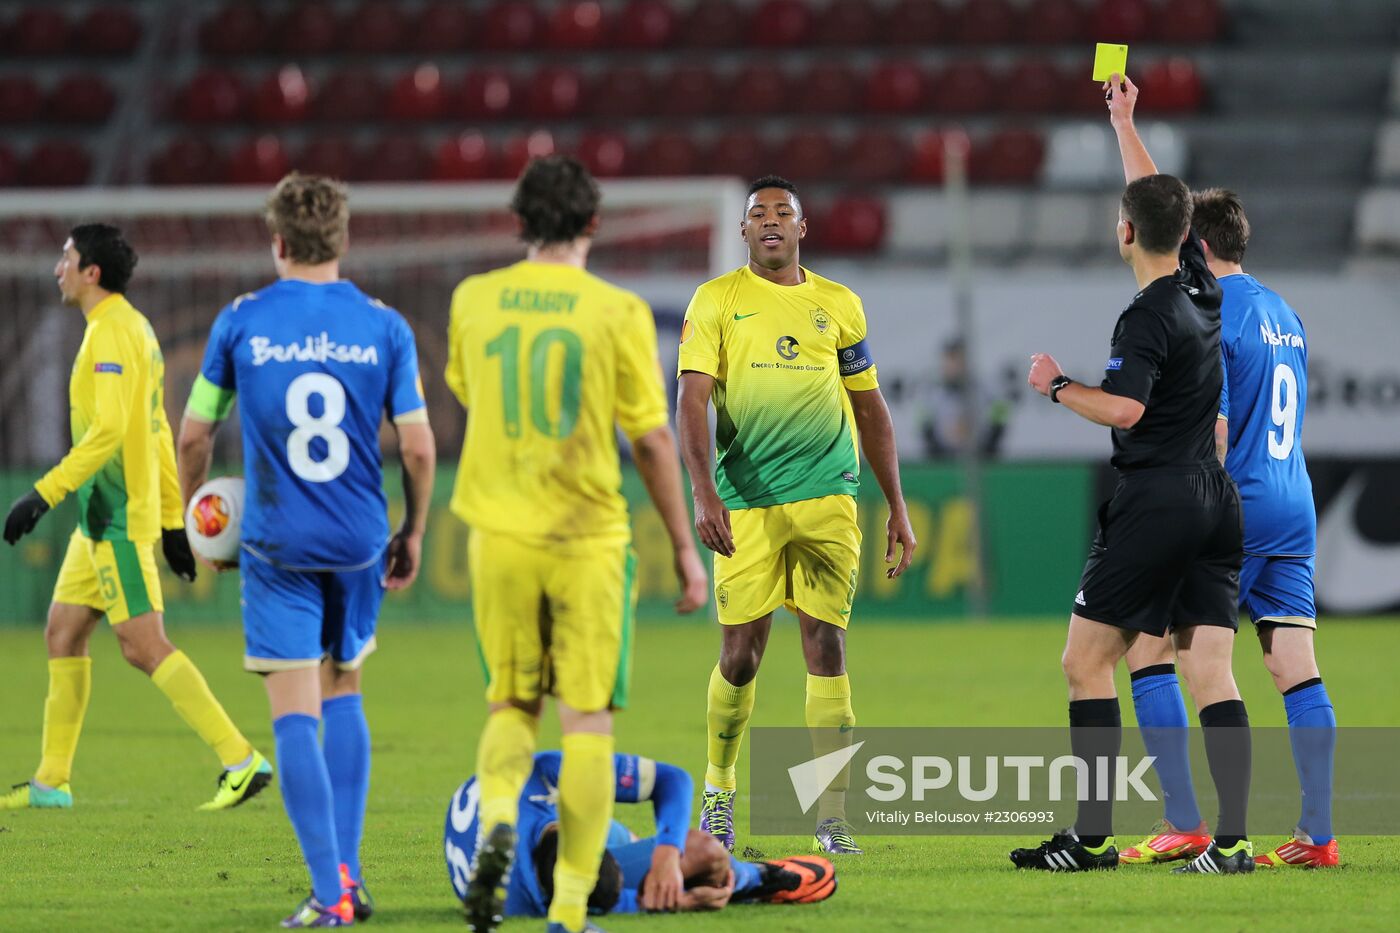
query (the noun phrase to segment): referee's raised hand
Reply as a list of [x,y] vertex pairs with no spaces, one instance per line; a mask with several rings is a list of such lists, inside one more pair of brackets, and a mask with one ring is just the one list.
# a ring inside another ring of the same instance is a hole
[[1133,114],[1139,91],[1136,85],[1125,75],[1114,74],[1104,85],[1105,97],[1112,125],[1132,124]]

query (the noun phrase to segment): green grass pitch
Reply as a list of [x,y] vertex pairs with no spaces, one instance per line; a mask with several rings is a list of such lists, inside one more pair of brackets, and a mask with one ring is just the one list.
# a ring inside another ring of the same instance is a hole
[[[244,808],[214,815],[194,811],[212,792],[217,763],[143,677],[122,662],[110,632],[95,636],[93,696],[75,768],[73,812],[0,812],[0,930],[270,930],[304,895],[309,885],[275,786]],[[1306,931],[1395,929],[1400,908],[1400,838],[1343,837],[1341,870],[1323,873],[1289,871],[1223,878],[1177,878],[1160,868],[1130,868],[1091,877],[1014,872],[1005,853],[1028,837],[864,837],[867,856],[840,862],[841,888],[830,902],[812,907],[744,906],[713,915],[608,918],[607,929],[731,930],[1016,929],[1111,924],[1140,930],[1297,928]],[[367,671],[367,700],[375,758],[364,854],[367,877],[380,905],[372,929],[461,928],[443,864],[441,833],[448,796],[471,769],[483,707],[475,649],[466,626],[386,627]],[[1065,702],[1058,662],[1062,623],[896,624],[856,621],[849,641],[856,713],[863,725],[1062,725]],[[702,771],[704,689],[718,642],[711,626],[642,622],[636,645],[633,704],[618,720],[619,747]],[[1318,650],[1330,690],[1345,725],[1400,725],[1393,666],[1400,653],[1400,623],[1377,620],[1323,623]],[[37,761],[45,677],[43,641],[38,630],[0,629],[0,780],[23,781]],[[234,717],[260,748],[272,752],[266,702],[258,679],[241,672],[241,636],[233,626],[176,628],[171,636],[198,663]],[[772,639],[759,687],[755,725],[801,724],[803,679],[795,626],[784,619]],[[1245,627],[1235,667],[1255,724],[1282,725],[1284,713]],[[776,856],[805,850],[806,838],[741,838],[740,842]],[[648,813],[636,807],[621,810],[622,819],[646,831]],[[1120,844],[1131,844],[1145,827],[1120,827]],[[548,723],[540,747],[557,741],[557,727]],[[506,930],[542,927],[542,921],[515,921]]]

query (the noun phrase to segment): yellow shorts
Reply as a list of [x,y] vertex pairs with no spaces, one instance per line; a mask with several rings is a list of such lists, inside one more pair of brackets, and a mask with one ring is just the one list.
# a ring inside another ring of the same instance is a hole
[[733,510],[730,517],[735,549],[733,557],[714,556],[715,592],[719,621],[725,625],[742,624],[761,618],[782,605],[844,629],[848,623],[856,587],[861,541],[854,498],[845,494],[830,496],[767,507]]
[[533,701],[548,693],[582,713],[623,708],[627,701],[631,667],[631,645],[635,604],[635,555],[629,544],[580,540],[562,543],[540,543],[501,534],[473,529],[469,544],[469,563],[478,646],[487,683],[487,702]]
[[145,613],[164,610],[153,542],[93,541],[76,529],[70,539],[54,590],[52,602],[85,606],[104,612],[110,624],[118,624]]

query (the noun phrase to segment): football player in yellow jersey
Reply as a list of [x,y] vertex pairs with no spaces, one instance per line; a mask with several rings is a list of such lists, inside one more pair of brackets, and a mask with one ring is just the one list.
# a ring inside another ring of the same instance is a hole
[[64,303],[80,308],[88,322],[69,382],[73,449],[10,508],[3,535],[11,546],[35,527],[42,515],[70,494],[77,493],[79,520],[59,572],[45,632],[50,661],[40,765],[33,778],[0,798],[0,809],[72,807],[70,772],[90,693],[89,637],[105,615],[114,630],[126,660],[151,678],[181,716],[218,755],[224,767],[215,797],[200,809],[225,809],[251,798],[271,780],[272,767],[233,724],[190,659],[170,643],[163,628],[163,601],[153,552],[157,539],[173,572],[191,581],[197,569],[185,533],[171,429],[164,408],[164,361],[150,322],[123,297],[138,257],[117,228],[103,224],[75,226],[54,271]]
[[[472,528],[469,557],[476,629],[486,675],[490,712],[478,749],[481,831],[466,899],[469,927],[482,932],[499,925],[506,900],[520,790],[530,775],[543,694],[555,695],[561,720],[563,760],[559,783],[560,841],[549,930],[594,929],[585,917],[611,818],[613,794],[612,710],[625,706],[629,682],[634,563],[615,432],[627,434],[638,471],[670,535],[681,592],[675,608],[686,613],[705,605],[708,582],[692,535],[660,368],[653,316],[644,300],[585,271],[600,200],[598,186],[576,159],[552,156],[531,162],[518,182],[511,204],[529,251],[524,262],[465,279],[453,293],[446,380],[469,413],[466,436],[451,509]],[[673,909],[683,889],[677,847],[657,846],[641,899],[649,909]]]
[[[694,497],[696,527],[704,544],[714,552],[715,596],[723,634],[719,661],[710,678],[707,713],[709,762],[702,802],[701,827],[734,848],[735,761],[754,703],[755,681],[776,609],[784,604],[798,615],[807,670],[805,717],[819,754],[848,742],[855,722],[845,664],[845,634],[856,588],[861,538],[856,518],[860,444],[890,507],[885,557],[891,578],[907,569],[916,545],[902,495],[891,417],[878,387],[861,300],[847,288],[800,266],[798,245],[807,228],[795,185],[771,175],[751,184],[741,229],[751,256],[746,266],[699,286],[686,313],[679,356],[678,429]],[[846,775],[841,775],[819,799],[814,848],[830,853],[861,854],[845,818]],[[716,465],[711,475],[708,406],[712,398],[716,409]]]

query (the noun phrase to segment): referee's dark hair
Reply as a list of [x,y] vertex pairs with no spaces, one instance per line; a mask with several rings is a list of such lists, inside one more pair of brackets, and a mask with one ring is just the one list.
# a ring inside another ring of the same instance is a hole
[[521,220],[521,237],[525,242],[536,245],[569,242],[588,232],[598,212],[601,196],[598,184],[578,159],[562,155],[550,155],[532,160],[519,178],[509,207]]
[[1162,174],[1143,176],[1128,184],[1121,201],[1124,219],[1133,224],[1136,244],[1144,251],[1156,254],[1176,254],[1191,224],[1193,205],[1191,193],[1185,184],[1173,176]]
[[1214,187],[1194,192],[1192,222],[1198,234],[1208,245],[1213,255],[1224,262],[1241,263],[1251,235],[1251,229],[1240,198],[1235,192],[1225,188]]
[[124,237],[120,229],[112,225],[100,223],[89,223],[73,227],[69,234],[79,258],[79,270],[95,265],[99,268],[99,286],[108,292],[121,293],[126,290],[138,261],[137,254]]
[[758,178],[752,181],[748,189],[748,198],[751,199],[758,191],[769,188],[775,188],[787,191],[791,195],[791,199],[800,218],[803,214],[800,196],[796,184],[781,176],[770,174]]

